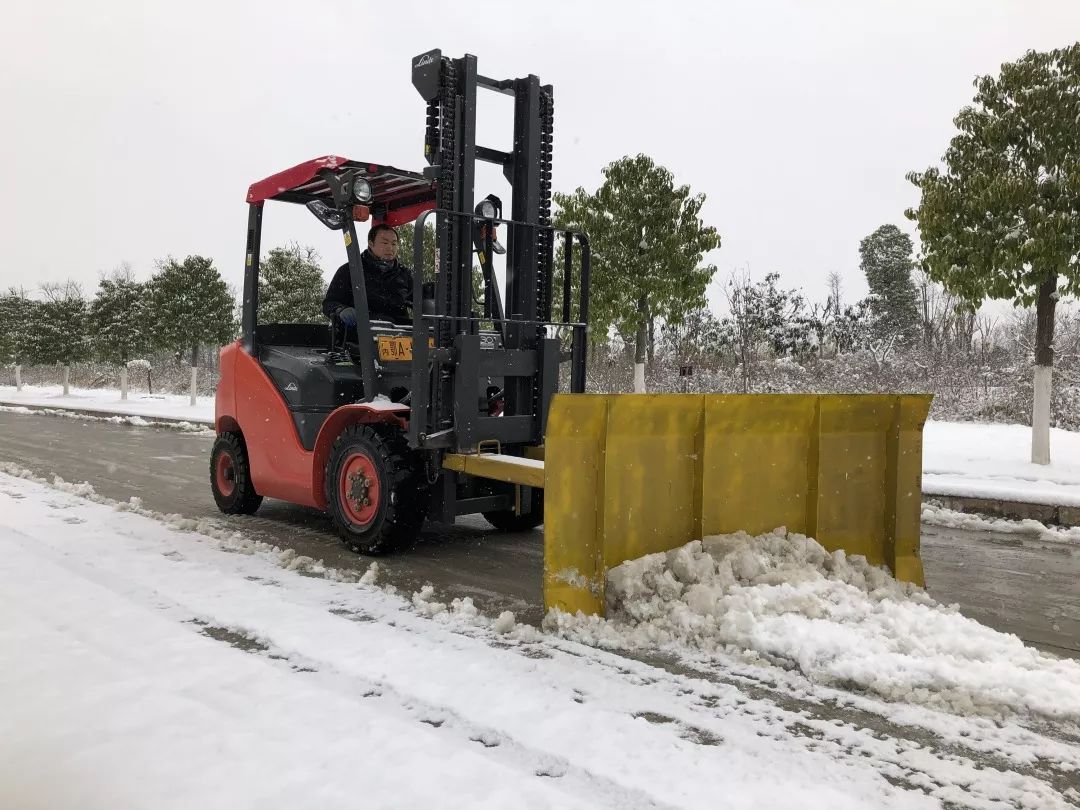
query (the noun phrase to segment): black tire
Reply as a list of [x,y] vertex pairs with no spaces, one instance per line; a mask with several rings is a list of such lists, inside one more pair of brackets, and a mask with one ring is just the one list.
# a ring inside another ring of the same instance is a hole
[[210,477],[212,493],[220,510],[227,514],[253,514],[259,507],[263,499],[256,491],[251,479],[250,466],[245,444],[242,437],[236,433],[228,432],[219,435],[213,446],[210,463]]
[[388,426],[354,425],[345,429],[334,442],[325,471],[327,509],[338,533],[347,547],[361,554],[379,555],[403,548],[415,541],[428,511],[430,491],[421,457],[409,448],[401,431]]
[[518,515],[511,509],[483,512],[483,516],[493,527],[502,532],[518,532],[529,531],[541,525],[544,518],[544,505],[543,490],[534,489],[532,495],[532,504],[529,512]]

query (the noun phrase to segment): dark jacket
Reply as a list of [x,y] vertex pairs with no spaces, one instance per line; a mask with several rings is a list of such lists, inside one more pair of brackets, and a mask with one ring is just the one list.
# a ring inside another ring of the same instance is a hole
[[[390,321],[397,323],[411,323],[412,317],[409,311],[412,305],[413,276],[410,269],[396,261],[389,263],[378,259],[366,248],[362,256],[370,319]],[[355,307],[349,266],[347,262],[337,270],[329,286],[323,304],[323,311],[329,318],[345,307]]]

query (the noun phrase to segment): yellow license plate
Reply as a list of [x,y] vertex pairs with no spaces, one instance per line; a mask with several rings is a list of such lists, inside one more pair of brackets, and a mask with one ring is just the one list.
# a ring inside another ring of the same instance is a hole
[[[411,337],[386,336],[377,336],[379,360],[390,361],[411,361],[413,357],[412,349],[413,341]],[[434,340],[429,338],[428,344],[430,349],[434,347]]]

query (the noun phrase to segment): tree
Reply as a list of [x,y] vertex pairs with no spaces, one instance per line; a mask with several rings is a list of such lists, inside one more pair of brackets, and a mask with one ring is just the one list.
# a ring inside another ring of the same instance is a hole
[[893,339],[902,344],[911,343],[917,334],[919,323],[917,296],[910,274],[914,266],[912,238],[892,224],[881,226],[860,242],[860,267],[867,279],[878,332],[874,337],[879,340]]
[[907,175],[922,193],[919,207],[905,213],[918,224],[927,274],[974,308],[986,298],[1012,300],[1016,306],[1036,306],[1035,379],[1033,402],[1032,462],[1049,464],[1049,408],[1051,400],[1055,309],[1060,293],[1075,295],[1080,291],[1080,131],[1080,43],[1048,52],[1029,51],[1016,62],[1003,64],[999,75],[976,78],[973,104],[962,109],[953,121],[960,133],[954,136],[944,156],[944,167]]
[[97,293],[89,309],[89,332],[93,353],[99,359],[119,366],[121,374],[121,399],[127,399],[128,379],[128,362],[150,349],[150,310],[146,286],[135,281],[130,266],[122,265],[110,275],[101,279]]
[[644,370],[650,322],[659,317],[669,324],[677,324],[691,311],[704,305],[706,287],[716,271],[715,265],[701,265],[704,255],[721,244],[716,229],[705,225],[699,215],[705,201],[704,194],[692,195],[689,186],[675,186],[672,173],[645,155],[622,158],[604,168],[604,183],[592,194],[579,187],[572,195],[554,194],[559,209],[555,218],[558,227],[585,231],[589,236],[592,249],[592,272],[590,292],[590,329],[606,335],[612,325],[623,335],[634,335],[635,357],[635,391],[644,391]]
[[274,248],[260,263],[259,274],[259,321],[265,323],[322,323],[326,319],[321,309],[326,289],[318,252],[312,247],[300,245],[294,242],[285,247]]
[[775,357],[808,354],[814,347],[813,335],[822,329],[814,327],[811,316],[805,312],[803,296],[796,290],[783,290],[778,288],[779,274],[769,272],[761,282],[753,283],[748,273],[732,274],[725,289],[729,312],[722,325],[725,338],[734,346],[742,373],[742,392],[748,392],[752,389],[753,375],[752,369],[761,349],[768,348]]
[[679,324],[664,324],[661,329],[662,345],[665,350],[679,365],[714,361],[725,346],[723,325],[706,305],[688,313]]
[[421,268],[414,267],[414,241],[415,227],[414,223],[407,223],[396,227],[399,237],[399,261],[409,267],[414,271],[422,270],[425,283],[434,281],[434,271],[437,236],[430,216],[423,237],[423,248],[424,261]]
[[22,390],[21,367],[26,358],[32,309],[34,304],[27,296],[25,290],[18,288],[10,288],[8,293],[0,297],[0,364],[14,366],[16,386],[17,390]]
[[191,350],[191,405],[195,404],[197,383],[198,350],[200,344],[221,345],[233,339],[236,333],[235,302],[212,260],[201,256],[192,255],[179,262],[171,257],[158,262],[158,270],[149,282],[151,307],[153,312],[153,338],[157,347],[181,353],[187,349]]
[[29,332],[27,342],[27,356],[32,363],[44,365],[59,364],[63,366],[63,392],[66,397],[70,389],[70,368],[72,364],[88,359],[90,355],[87,303],[78,284],[72,280],[61,284],[43,284],[40,288],[44,299],[31,308],[33,327]]

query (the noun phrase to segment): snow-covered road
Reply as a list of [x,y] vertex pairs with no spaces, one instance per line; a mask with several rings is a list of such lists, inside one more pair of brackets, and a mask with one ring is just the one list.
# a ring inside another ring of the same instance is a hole
[[715,656],[709,662],[638,660],[479,615],[469,601],[439,605],[428,592],[398,594],[381,589],[226,531],[212,536],[176,531],[128,507],[87,501],[88,486],[55,488],[3,474],[0,478],[0,616],[0,807],[340,807],[351,806],[702,807],[931,807],[940,806],[1053,808],[1080,802],[1080,735],[1073,718],[963,716],[818,686],[794,671]]

